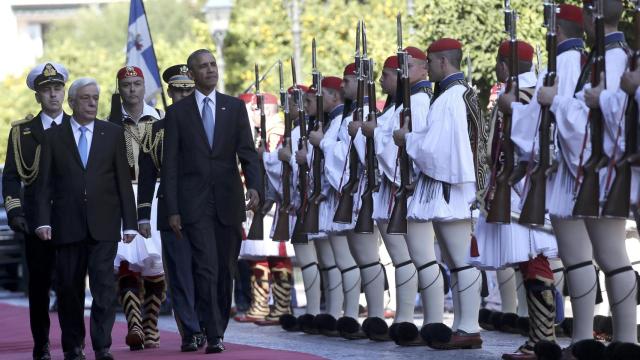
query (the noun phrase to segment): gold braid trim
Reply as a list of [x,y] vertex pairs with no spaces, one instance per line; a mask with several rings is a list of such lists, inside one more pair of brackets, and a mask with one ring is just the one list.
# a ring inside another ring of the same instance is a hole
[[10,196],[7,196],[6,200],[5,198],[5,208],[7,212],[8,212],[14,209],[22,207],[21,206],[21,200],[18,198],[15,199]]
[[25,185],[31,185],[36,179],[39,172],[39,165],[41,149],[41,145],[38,144],[35,151],[34,160],[31,166],[28,166],[24,160],[21,149],[20,127],[16,126],[11,128],[11,136],[13,145],[15,165],[18,173]]
[[142,150],[146,153],[150,154],[153,162],[157,170],[160,170],[161,166],[161,161],[163,153],[163,146],[159,155],[158,153],[158,148],[163,144],[164,136],[164,129],[158,130],[154,138],[152,131],[152,124],[147,124],[148,128],[149,129],[145,128],[145,136],[142,143]]

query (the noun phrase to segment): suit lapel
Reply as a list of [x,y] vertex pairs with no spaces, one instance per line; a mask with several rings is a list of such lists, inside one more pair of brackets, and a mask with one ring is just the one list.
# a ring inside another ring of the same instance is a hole
[[197,103],[195,92],[190,95],[192,103],[192,106],[188,107],[191,109],[191,116],[188,117],[192,119],[193,123],[194,122],[193,126],[195,126],[196,132],[199,133],[200,137],[204,144],[207,149],[210,149],[209,143],[207,138],[206,133],[200,113],[200,107],[201,105]]
[[83,166],[80,157],[77,145],[73,134],[73,130],[70,121],[63,122],[62,126],[64,126],[63,133],[63,139],[67,144],[67,146],[70,150],[76,160],[81,167]]
[[42,123],[41,113],[40,113],[32,120],[30,129],[32,137],[35,139],[38,144],[41,144],[43,140],[44,130]]
[[104,136],[104,132],[102,126],[101,120],[94,120],[94,125],[91,143],[87,160],[87,164],[86,168],[88,169],[92,161],[95,157],[95,155],[98,150],[95,150],[103,144],[101,137]]

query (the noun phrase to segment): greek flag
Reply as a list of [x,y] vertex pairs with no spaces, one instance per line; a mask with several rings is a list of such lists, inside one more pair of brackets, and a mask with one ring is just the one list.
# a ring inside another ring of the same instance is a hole
[[145,84],[145,101],[151,104],[155,104],[156,100],[156,95],[162,91],[160,76],[146,14],[142,0],[131,0],[130,7],[130,13],[128,25],[127,55],[126,62],[126,66],[136,66],[140,68],[144,74]]

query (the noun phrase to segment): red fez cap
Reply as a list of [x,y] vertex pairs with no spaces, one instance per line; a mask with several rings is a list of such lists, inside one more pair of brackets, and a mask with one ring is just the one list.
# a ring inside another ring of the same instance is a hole
[[278,104],[278,100],[276,96],[272,94],[268,93],[265,93],[263,94],[264,104],[271,105],[276,105]]
[[422,60],[426,60],[426,53],[416,47],[410,46],[404,49],[410,56],[416,59]]
[[255,102],[255,98],[254,94],[250,93],[243,93],[239,95],[238,94],[238,98],[244,102],[246,104],[253,103]]
[[577,6],[573,5],[565,4],[559,4],[559,13],[557,14],[557,18],[560,19],[576,23],[582,27],[583,23],[583,13],[581,8]]
[[[518,40],[517,42],[517,46],[518,60],[523,61],[531,62],[533,59],[534,49],[531,45],[526,42]],[[507,58],[510,56],[510,41],[506,40],[501,43],[498,51],[500,56]]]
[[427,50],[427,53],[434,53],[443,51],[454,50],[458,50],[462,49],[462,44],[457,40],[450,38],[442,38],[431,43],[431,44]]
[[117,76],[118,80],[123,80],[124,78],[133,77],[139,77],[144,78],[143,73],[141,69],[135,66],[125,66],[118,71]]
[[339,78],[334,76],[329,76],[323,78],[321,83],[323,88],[327,88],[332,89],[339,91],[341,89],[341,85],[342,79]]
[[349,63],[344,69],[343,76],[352,75],[356,75],[355,71],[356,71],[355,63]]
[[[304,93],[305,93],[310,89],[307,86],[300,84],[298,84],[297,87]],[[294,86],[292,86],[287,89],[288,94],[293,94]]]
[[397,55],[392,55],[394,56],[389,56],[385,61],[383,67],[384,68],[397,69],[399,68],[399,64]]

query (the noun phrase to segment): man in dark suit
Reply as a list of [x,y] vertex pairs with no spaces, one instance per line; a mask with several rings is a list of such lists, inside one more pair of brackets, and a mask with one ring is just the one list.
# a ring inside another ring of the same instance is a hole
[[[259,172],[259,160],[253,144],[248,116],[243,101],[215,91],[218,79],[216,60],[210,51],[202,49],[191,54],[187,62],[190,76],[195,82],[196,92],[169,107],[165,119],[165,138],[161,181],[170,225],[177,237],[177,241],[188,241],[191,246],[192,268],[197,297],[196,305],[207,336],[207,353],[215,353],[224,351],[222,340],[229,319],[232,291],[232,279],[236,266],[246,208],[253,208],[257,206],[260,196],[257,190],[262,188]],[[237,163],[238,159],[241,164],[247,186],[246,207],[244,203],[243,188]],[[185,234],[186,240],[182,240],[182,230]]]
[[[138,160],[139,175],[138,180],[138,229],[141,235],[147,238],[152,236],[151,219],[155,216],[157,228],[161,233],[163,262],[166,268],[171,303],[179,330],[182,337],[181,351],[186,352],[196,351],[205,344],[206,340],[202,333],[198,316],[196,312],[194,282],[191,266],[192,266],[191,247],[186,239],[179,241],[169,225],[162,185],[157,188],[157,215],[153,213],[152,206],[155,189],[162,165],[163,143],[165,131],[163,118],[153,123],[152,130],[145,135],[151,138],[144,142],[152,145],[141,151]],[[168,84],[168,92],[174,103],[194,92],[194,82],[186,76],[187,64],[170,66],[163,74],[163,78]]]
[[22,232],[25,237],[25,248],[28,273],[28,286],[30,321],[32,335],[34,343],[33,352],[33,360],[49,360],[49,330],[50,326],[49,313],[49,295],[52,285],[55,254],[52,244],[41,240],[36,236],[34,227],[36,200],[34,183],[38,177],[38,167],[45,130],[52,126],[57,126],[69,120],[69,115],[65,114],[62,107],[65,95],[65,83],[68,75],[66,69],[60,64],[49,62],[38,65],[32,69],[27,78],[27,86],[34,91],[36,100],[41,106],[42,111],[35,117],[30,117],[13,122],[8,141],[2,184],[3,195],[10,227],[16,232]]
[[36,184],[37,193],[36,234],[44,241],[52,241],[57,252],[56,281],[58,293],[59,316],[62,333],[62,343],[65,359],[84,359],[84,301],[85,277],[88,272],[93,300],[91,310],[90,329],[92,344],[96,359],[105,360],[114,359],[109,351],[111,344],[111,333],[115,318],[114,306],[115,292],[113,277],[113,264],[122,227],[124,230],[124,242],[131,242],[135,236],[137,224],[135,201],[126,157],[124,136],[120,127],[106,122],[96,120],[99,90],[95,79],[79,78],[69,88],[69,103],[74,112],[70,120],[45,132],[39,178]]

